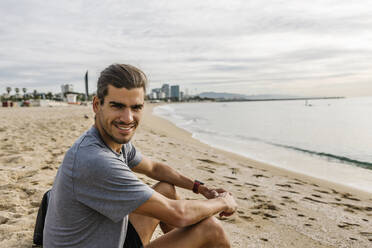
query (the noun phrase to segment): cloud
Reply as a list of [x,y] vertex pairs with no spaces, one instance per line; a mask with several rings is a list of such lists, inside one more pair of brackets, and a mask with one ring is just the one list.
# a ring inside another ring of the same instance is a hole
[[59,91],[61,83],[74,83],[76,90],[84,90],[82,78],[86,70],[89,70],[91,84],[94,84],[101,70],[111,63],[118,62],[130,63],[142,68],[149,76],[151,86],[156,87],[167,81],[185,87],[193,87],[213,89],[228,84],[230,92],[249,93],[253,90],[258,92],[271,91],[291,91],[297,85],[306,85],[306,93],[313,84],[312,94],[323,94],[318,89],[318,82],[335,86],[335,81],[346,82],[353,81],[357,89],[359,80],[364,85],[359,76],[371,77],[372,53],[371,35],[372,21],[372,4],[365,1],[328,0],[248,1],[124,1],[120,0],[100,1],[15,1],[3,0],[0,4],[0,14],[2,18],[0,29],[0,92],[5,91],[5,86],[21,87],[25,86],[35,88],[39,91]]

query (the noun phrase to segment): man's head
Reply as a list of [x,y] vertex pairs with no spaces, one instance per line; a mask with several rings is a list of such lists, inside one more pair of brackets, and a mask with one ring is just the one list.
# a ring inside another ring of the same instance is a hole
[[116,151],[120,150],[122,144],[128,143],[133,136],[138,125],[141,119],[144,105],[144,99],[147,80],[145,75],[141,70],[129,65],[122,65],[114,64],[105,69],[101,74],[97,86],[97,95],[93,101],[93,109],[96,114],[95,126],[96,126],[106,144]]
[[146,75],[139,69],[133,66],[125,64],[113,64],[108,67],[102,71],[97,83],[97,96],[100,100],[102,105],[104,103],[104,99],[108,92],[108,85],[111,85],[117,88],[125,88],[129,90],[135,88],[143,88],[145,94],[146,93],[147,79]]

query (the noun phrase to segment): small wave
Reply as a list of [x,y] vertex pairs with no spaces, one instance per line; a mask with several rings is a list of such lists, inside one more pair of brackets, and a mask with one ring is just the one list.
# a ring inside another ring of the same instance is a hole
[[372,170],[372,163],[370,162],[361,161],[353,159],[343,156],[336,155],[328,153],[322,152],[313,151],[301,148],[286,145],[271,143],[270,144],[277,146],[302,152],[323,157],[328,159],[329,160],[335,160],[343,163],[347,163],[351,164],[368,169]]
[[344,163],[346,163],[372,170],[372,162],[369,162],[357,160],[343,156],[335,155],[330,153],[320,152],[305,149],[288,145],[280,144],[267,141],[259,138],[253,137],[249,137],[242,135],[236,135],[235,137],[240,138],[238,139],[244,140],[260,142],[275,146],[293,150],[305,153],[322,157],[327,159],[328,160],[338,161]]

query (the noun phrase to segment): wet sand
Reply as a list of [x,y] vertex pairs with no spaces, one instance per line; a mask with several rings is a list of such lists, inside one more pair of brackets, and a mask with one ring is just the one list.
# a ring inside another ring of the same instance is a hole
[[[283,170],[205,145],[192,138],[190,134],[176,127],[169,122],[151,114],[152,106],[148,104],[143,122],[134,139],[134,144],[145,156],[168,164],[193,178],[201,180],[212,186],[225,188],[234,194],[239,205],[238,210],[234,216],[221,219],[234,247],[372,247],[372,195],[339,185]],[[72,106],[68,107],[0,109],[0,247],[31,247],[34,224],[39,204],[44,192],[51,187],[54,177],[66,151],[81,134],[93,125],[94,117],[91,107]],[[181,197],[193,199],[202,197],[180,188]],[[151,185],[155,182],[139,174],[140,179]]]

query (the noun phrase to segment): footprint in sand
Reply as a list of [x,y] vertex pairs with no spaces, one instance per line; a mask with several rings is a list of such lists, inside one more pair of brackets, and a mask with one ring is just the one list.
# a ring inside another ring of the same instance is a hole
[[198,158],[197,160],[202,162],[211,164],[216,165],[226,165],[223,163],[217,162],[213,160],[207,159]]
[[276,186],[288,188],[292,188],[293,187],[289,184],[276,184]]
[[254,174],[253,176],[257,178],[270,178],[268,176],[261,174]]
[[232,174],[238,174],[240,172],[239,168],[230,168]]
[[267,218],[277,218],[277,216],[272,215],[268,213],[264,213],[263,216]]
[[235,177],[224,176],[225,178],[233,180],[237,180],[237,178]]
[[197,166],[197,168],[208,172],[213,174],[213,172],[214,174],[216,169],[215,168],[211,168],[206,166]]
[[4,216],[0,216],[0,225],[5,224],[9,221],[9,218]]
[[359,226],[357,227],[361,226],[359,224],[355,224],[346,222],[342,222],[342,224],[339,224],[338,227],[341,228],[345,229],[349,229],[355,226]]
[[313,197],[322,198],[321,196],[316,194],[312,194]]
[[255,184],[249,183],[245,183],[245,185],[247,185],[255,187],[260,187],[260,186]]
[[299,194],[299,192],[293,191],[286,191],[293,194]]
[[239,215],[239,217],[246,221],[250,221],[249,222],[254,220],[252,217],[244,215]]
[[330,194],[330,192],[324,190],[312,189],[317,192],[326,194]]
[[301,199],[303,200],[307,200],[318,203],[327,204],[329,203],[322,201],[314,199],[310,197],[305,197]]
[[342,198],[354,201],[360,201],[360,199],[352,197],[352,195],[348,193],[343,193],[345,194],[342,194],[341,198],[342,196]]

